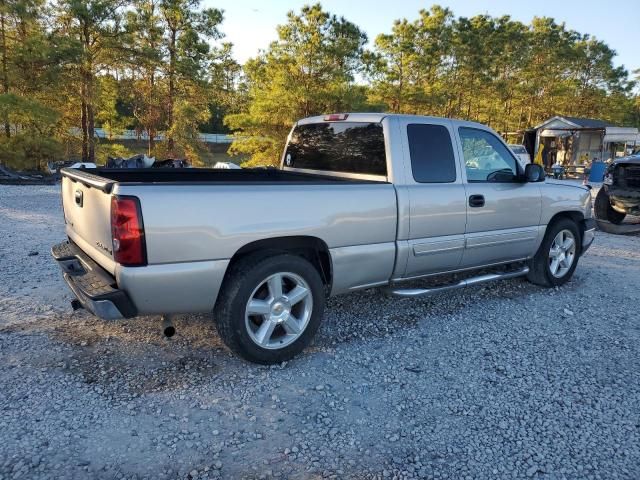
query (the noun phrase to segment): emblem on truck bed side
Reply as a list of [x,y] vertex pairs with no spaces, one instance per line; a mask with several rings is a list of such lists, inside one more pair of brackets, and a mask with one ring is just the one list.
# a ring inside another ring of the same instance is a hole
[[97,241],[96,244],[96,246],[107,253],[111,256],[113,256],[113,254],[112,250],[111,250],[105,246],[99,241]]

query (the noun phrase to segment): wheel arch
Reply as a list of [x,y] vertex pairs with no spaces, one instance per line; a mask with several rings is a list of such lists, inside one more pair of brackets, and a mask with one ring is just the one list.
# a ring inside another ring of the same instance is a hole
[[239,249],[232,257],[229,263],[228,272],[233,264],[246,256],[257,254],[261,252],[274,255],[287,253],[299,256],[306,259],[315,267],[319,274],[328,291],[331,290],[333,275],[333,271],[331,257],[328,246],[322,239],[312,236],[285,236],[281,237],[274,237],[262,239],[248,243]]
[[578,211],[562,211],[555,214],[548,222],[547,227],[562,219],[567,219],[571,220],[576,223],[580,236],[578,247],[581,254],[582,252],[582,239],[584,236],[585,229],[586,227],[584,222],[585,218],[583,213]]
[[[582,238],[584,234],[585,221],[584,216],[581,212],[568,210],[559,212],[552,216],[545,227],[544,236],[540,245],[535,255],[528,262],[530,270],[527,276],[528,280],[532,283],[546,287],[558,286],[567,282],[571,277],[577,265],[578,258],[582,251]],[[549,270],[549,248],[555,234],[558,234],[553,230],[561,221],[569,221],[575,225],[578,236],[576,240],[577,246],[576,253],[576,257],[569,271],[563,276],[559,278],[554,276]]]
[[579,225],[584,219],[584,213],[577,211],[562,211],[557,213],[550,219],[548,223],[549,225],[555,222],[561,218],[567,218],[574,221]]

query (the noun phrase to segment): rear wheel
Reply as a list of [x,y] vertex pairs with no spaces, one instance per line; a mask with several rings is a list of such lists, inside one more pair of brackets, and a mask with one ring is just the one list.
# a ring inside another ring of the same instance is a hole
[[218,331],[225,344],[236,353],[249,361],[265,364],[279,363],[289,359],[302,351],[311,341],[319,326],[324,311],[324,285],[315,267],[302,257],[285,254],[267,257],[262,254],[248,256],[234,264],[227,276],[218,300],[214,314]]
[[571,279],[577,265],[579,254],[579,243],[581,238],[578,227],[572,219],[562,218],[549,225],[542,243],[537,253],[529,263],[530,270],[527,276],[528,280],[539,285],[550,287],[562,285]]
[[599,190],[594,203],[595,218],[599,220],[604,220],[617,225],[622,223],[627,214],[615,211],[611,205],[609,196],[604,187]]

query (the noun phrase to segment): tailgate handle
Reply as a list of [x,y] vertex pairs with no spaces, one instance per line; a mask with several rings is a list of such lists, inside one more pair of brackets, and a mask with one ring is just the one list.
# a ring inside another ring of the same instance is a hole
[[80,190],[76,190],[74,196],[76,205],[80,206],[81,208],[83,205],[83,192]]

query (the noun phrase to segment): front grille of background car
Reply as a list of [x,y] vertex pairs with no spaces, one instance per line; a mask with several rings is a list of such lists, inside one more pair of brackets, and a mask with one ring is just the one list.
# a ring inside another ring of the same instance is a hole
[[640,166],[625,166],[621,168],[620,182],[620,186],[630,188],[640,188]]

